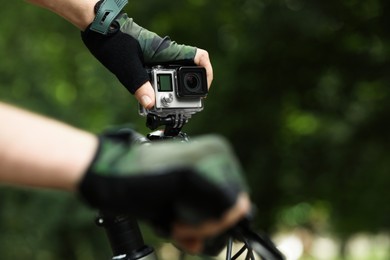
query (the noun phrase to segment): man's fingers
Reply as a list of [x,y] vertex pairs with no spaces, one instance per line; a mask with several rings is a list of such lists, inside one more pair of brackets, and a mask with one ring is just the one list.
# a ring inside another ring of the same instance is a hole
[[138,101],[143,107],[147,109],[151,109],[155,104],[155,94],[152,86],[150,82],[147,82],[141,86],[135,93],[134,95]]
[[205,68],[206,70],[207,80],[208,84],[208,88],[210,88],[211,85],[213,80],[213,69],[210,60],[208,52],[202,49],[198,48],[194,59],[195,64],[196,64]]
[[221,219],[214,220],[210,220],[206,221],[198,226],[188,225],[190,224],[178,223],[174,224],[173,229],[173,238],[179,241],[184,239],[195,238],[199,238],[204,239],[208,237],[213,237],[224,231],[232,226],[244,217],[249,212],[250,208],[250,201],[248,196],[245,192],[239,195],[239,196],[235,205],[225,213]]

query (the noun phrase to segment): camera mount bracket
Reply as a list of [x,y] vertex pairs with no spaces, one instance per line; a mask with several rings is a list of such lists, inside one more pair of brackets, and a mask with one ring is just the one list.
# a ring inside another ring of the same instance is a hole
[[150,114],[147,114],[147,118],[146,125],[149,129],[154,130],[161,126],[165,126],[164,132],[164,136],[168,138],[174,137],[178,136],[181,132],[182,127],[186,124],[191,116],[192,115],[180,114],[176,114],[168,115],[164,117],[159,116],[152,113],[148,113]]

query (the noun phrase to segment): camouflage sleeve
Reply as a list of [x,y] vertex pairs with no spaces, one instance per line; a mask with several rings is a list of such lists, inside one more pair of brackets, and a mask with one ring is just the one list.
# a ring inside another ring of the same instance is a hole
[[128,18],[127,14],[123,13],[117,17],[116,22],[118,22],[120,26],[120,30],[138,40],[142,50],[144,56],[144,60],[146,64],[152,64],[170,62],[174,61],[181,63],[188,63],[193,64],[196,51],[195,47],[179,44],[174,41],[171,41],[169,37],[165,37],[163,38],[153,32],[149,31],[135,23],[132,18]]

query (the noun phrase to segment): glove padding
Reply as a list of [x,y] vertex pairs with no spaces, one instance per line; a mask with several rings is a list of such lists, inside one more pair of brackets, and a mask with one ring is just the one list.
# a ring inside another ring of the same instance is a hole
[[178,44],[167,37],[163,38],[154,33],[143,28],[138,25],[123,12],[114,21],[108,34],[104,35],[94,31],[92,31],[89,26],[85,31],[81,33],[82,39],[85,44],[90,51],[106,68],[110,70],[129,91],[134,95],[135,91],[150,79],[143,65],[151,66],[158,64],[163,65],[164,63],[188,65],[194,65],[194,59],[196,52],[196,48],[194,47]]
[[133,144],[135,135],[131,130],[123,131],[117,133],[101,136],[99,149],[93,161],[79,186],[79,192],[82,198],[91,206],[107,212],[130,215],[148,221],[158,229],[169,233],[171,224],[177,220],[191,224],[196,224],[211,218],[219,218],[224,212],[235,204],[238,194],[246,190],[246,185],[241,174],[241,169],[229,146],[220,136],[205,136],[190,142],[170,141],[161,141],[145,145]]

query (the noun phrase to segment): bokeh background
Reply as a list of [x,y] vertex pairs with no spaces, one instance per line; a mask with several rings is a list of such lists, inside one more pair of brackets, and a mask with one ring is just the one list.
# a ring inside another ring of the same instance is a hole
[[[191,136],[213,133],[221,134],[230,140],[243,166],[251,188],[251,195],[257,207],[256,228],[269,233],[291,259],[390,259],[390,122],[390,2],[383,0],[338,0],[320,1],[298,0],[192,0],[170,1],[144,0],[131,2],[125,9],[137,23],[161,35],[168,35],[177,42],[197,46],[209,51],[214,67],[215,79],[203,112],[195,115],[183,129]],[[3,1],[0,13],[0,100],[14,104],[63,121],[98,134],[109,126],[132,122],[136,130],[146,134],[145,119],[139,116],[135,100],[110,72],[93,58],[81,41],[79,31],[59,16],[21,1]],[[0,186],[0,259],[109,259],[111,255],[105,235],[94,223],[95,212],[85,207],[74,195],[53,191],[42,191]],[[145,226],[146,240],[157,248],[164,242]],[[26,134],[35,135],[26,128]]]

